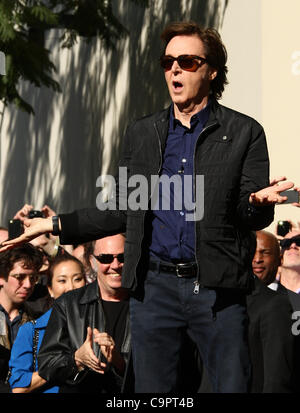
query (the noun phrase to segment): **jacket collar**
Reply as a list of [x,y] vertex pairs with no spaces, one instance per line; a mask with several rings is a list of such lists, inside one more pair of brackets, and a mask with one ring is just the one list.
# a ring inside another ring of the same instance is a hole
[[252,289],[251,295],[256,295],[261,293],[264,287],[264,284],[258,278],[258,277],[253,274],[252,275],[252,285],[253,291]]
[[[5,313],[4,314],[5,309],[4,311],[0,311],[0,345],[1,345],[8,349],[11,349],[11,346],[9,338],[8,330]],[[22,317],[20,322],[20,326],[28,322],[33,320],[33,317],[29,315],[26,311],[22,311]]]
[[[170,115],[170,111],[172,110],[173,104],[171,104],[171,105],[157,114],[157,118],[154,123],[156,126],[158,130],[160,138],[162,143],[166,140],[166,136],[168,131]],[[208,125],[212,123],[218,122],[218,113],[220,108],[220,104],[216,101],[218,100],[212,98],[210,101],[210,113],[209,118],[207,124]]]
[[209,117],[206,125],[204,126],[206,127],[212,124],[214,124],[219,123],[218,116],[218,114],[220,107],[219,103],[214,99],[211,99],[211,103],[210,104],[211,108]]
[[96,279],[95,281],[91,283],[84,287],[82,287],[86,289],[85,290],[79,302],[81,304],[85,304],[90,303],[90,302],[99,300],[101,298],[99,289],[98,282]]
[[52,308],[49,309],[49,310],[40,317],[37,319],[36,319],[34,323],[36,328],[46,328],[52,311]]
[[256,295],[264,293],[266,291],[274,291],[271,289],[265,284],[256,276],[253,273],[252,275],[252,279],[253,285],[252,283],[253,290],[251,291],[251,295]]
[[[158,134],[162,150],[163,153],[164,151],[168,134],[170,114],[171,108],[172,110],[173,105],[170,105],[169,107],[163,110],[156,115],[157,116],[154,122],[154,126]],[[220,109],[220,105],[215,99],[211,99],[210,105],[211,105],[210,113],[208,121],[204,128],[214,125],[215,126],[219,124],[218,117],[218,113]]]
[[6,318],[4,312],[0,311],[0,334],[1,336],[5,336],[7,333]]

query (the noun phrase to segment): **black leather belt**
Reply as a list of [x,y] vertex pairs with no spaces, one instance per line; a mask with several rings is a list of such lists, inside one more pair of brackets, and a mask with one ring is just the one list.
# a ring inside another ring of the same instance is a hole
[[166,264],[161,262],[150,261],[149,265],[149,269],[151,270],[155,270],[161,272],[165,272],[173,274],[180,278],[191,278],[196,276],[198,268],[196,262],[186,263],[182,263],[174,264],[170,263]]

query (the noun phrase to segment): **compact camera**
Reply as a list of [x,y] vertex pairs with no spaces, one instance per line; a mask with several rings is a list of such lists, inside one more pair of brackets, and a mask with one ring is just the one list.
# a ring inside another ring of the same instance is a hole
[[[9,239],[13,239],[19,237],[24,231],[23,224],[21,220],[17,219],[11,219],[10,221],[9,219],[8,229],[9,235]],[[44,217],[43,212],[38,210],[31,210],[28,215],[28,218],[31,219],[39,217]]]
[[43,218],[44,216],[42,211],[36,210],[31,210],[28,215],[28,218],[31,219],[39,217]]
[[277,235],[284,237],[290,230],[291,229],[291,225],[289,221],[278,221],[277,226]]

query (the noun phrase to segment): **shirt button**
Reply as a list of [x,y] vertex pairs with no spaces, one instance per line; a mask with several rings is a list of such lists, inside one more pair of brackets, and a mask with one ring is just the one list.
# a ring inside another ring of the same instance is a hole
[[184,213],[184,212],[181,211],[180,214],[182,216],[186,215]]
[[183,158],[182,161],[182,163],[186,163],[187,162],[186,158]]
[[223,139],[225,141],[228,139],[227,136],[223,136],[222,140]]

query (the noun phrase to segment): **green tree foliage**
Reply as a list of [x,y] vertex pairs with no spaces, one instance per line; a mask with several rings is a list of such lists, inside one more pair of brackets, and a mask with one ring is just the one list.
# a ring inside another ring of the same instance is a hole
[[[44,37],[47,30],[59,30],[60,38],[60,47],[71,48],[81,36],[88,42],[95,37],[100,37],[108,48],[114,47],[116,41],[128,33],[126,28],[121,24],[113,13],[112,0],[0,0],[0,50],[6,54],[6,76],[0,76],[0,98],[5,105],[12,104],[29,113],[34,113],[33,107],[21,97],[18,91],[18,86],[21,79],[29,82],[38,87],[45,86],[59,93],[60,89],[58,82],[54,79],[56,68],[51,59],[51,53],[45,46]],[[147,6],[147,0],[130,0],[143,6]]]

